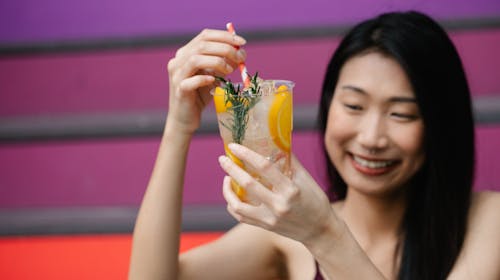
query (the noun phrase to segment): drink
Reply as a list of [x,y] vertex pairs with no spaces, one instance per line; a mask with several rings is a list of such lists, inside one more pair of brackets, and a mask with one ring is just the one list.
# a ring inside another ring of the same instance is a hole
[[[262,155],[272,162],[277,164],[283,173],[290,175],[291,147],[291,133],[293,126],[292,102],[293,82],[284,80],[272,80],[258,81],[254,75],[251,86],[247,89],[243,90],[241,85],[228,85],[226,81],[225,88],[217,87],[213,92],[213,96],[219,124],[219,130],[223,141],[226,154],[234,162],[269,187],[261,178],[257,178],[254,172],[239,159],[230,152],[226,145],[233,142],[241,144]],[[232,182],[232,189],[242,201],[246,201],[244,189],[236,183]]]

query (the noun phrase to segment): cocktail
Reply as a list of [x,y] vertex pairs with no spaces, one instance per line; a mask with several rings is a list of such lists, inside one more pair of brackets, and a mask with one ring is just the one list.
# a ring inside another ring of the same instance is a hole
[[[291,175],[290,165],[291,161],[291,134],[293,127],[293,101],[292,96],[294,83],[286,80],[258,80],[257,74],[250,78],[250,83],[246,87],[241,84],[234,84],[221,78],[222,85],[216,88],[212,92],[219,125],[219,130],[223,141],[226,154],[234,162],[258,179],[265,185],[270,186],[260,178],[228,149],[227,145],[232,142],[244,145],[265,157],[272,162],[277,164],[281,171],[287,175]],[[233,190],[242,201],[246,201],[245,190],[233,180],[232,185]]]

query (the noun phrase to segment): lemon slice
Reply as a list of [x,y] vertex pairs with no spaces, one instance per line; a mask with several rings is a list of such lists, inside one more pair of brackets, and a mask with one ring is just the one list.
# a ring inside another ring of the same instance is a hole
[[279,148],[285,152],[289,153],[291,146],[291,135],[293,122],[292,115],[293,111],[292,100],[292,94],[288,90],[288,89],[285,85],[281,85],[278,89],[271,106],[268,119],[269,123],[270,134],[274,142]]
[[216,113],[223,113],[227,111],[227,108],[229,108],[232,106],[231,102],[225,103],[225,93],[224,89],[220,87],[216,87],[213,94],[213,98],[215,107]]

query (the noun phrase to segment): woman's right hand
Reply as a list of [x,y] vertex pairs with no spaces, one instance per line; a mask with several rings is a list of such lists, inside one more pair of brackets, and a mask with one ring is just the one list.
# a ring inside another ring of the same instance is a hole
[[167,122],[167,126],[173,129],[178,133],[192,134],[200,125],[201,113],[204,108],[211,98],[209,91],[215,84],[215,76],[225,76],[233,71],[246,57],[244,50],[235,48],[243,45],[247,42],[241,37],[233,34],[227,31],[205,29],[189,42],[177,51],[175,57],[170,60],[168,64],[169,80],[169,110]]

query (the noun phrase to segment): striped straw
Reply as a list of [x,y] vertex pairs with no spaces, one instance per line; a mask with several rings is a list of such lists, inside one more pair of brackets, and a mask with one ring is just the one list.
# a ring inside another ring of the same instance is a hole
[[[245,88],[249,87],[250,85],[250,78],[249,78],[247,69],[245,63],[241,62],[243,63],[239,63],[239,67],[243,83],[244,83]],[[236,34],[234,27],[232,22],[230,22],[226,24],[226,27],[229,32],[233,34]],[[239,46],[235,46],[236,49],[239,49]]]

